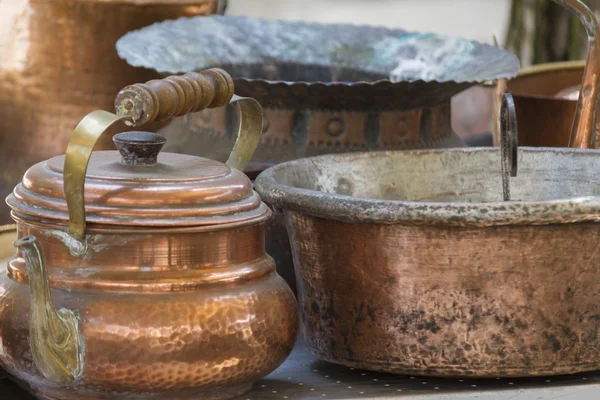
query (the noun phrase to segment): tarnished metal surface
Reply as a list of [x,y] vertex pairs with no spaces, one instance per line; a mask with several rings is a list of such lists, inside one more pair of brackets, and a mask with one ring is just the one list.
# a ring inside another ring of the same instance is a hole
[[270,168],[258,177],[254,185],[266,202],[284,211],[297,273],[304,335],[308,348],[319,358],[349,366],[388,372],[443,376],[527,376],[563,374],[600,369],[600,303],[600,258],[596,250],[600,233],[600,182],[597,172],[600,165],[600,153],[594,150],[519,148],[519,174],[511,180],[512,201],[502,201],[500,149],[460,149],[328,155],[293,161]]
[[[216,0],[11,0],[0,2],[0,24],[2,30],[0,44],[0,198],[5,198],[19,181],[27,168],[33,164],[64,152],[71,133],[82,116],[96,109],[110,109],[117,91],[127,85],[156,78],[159,74],[140,68],[133,68],[119,58],[114,47],[118,38],[132,29],[137,29],[162,20],[214,13],[221,4]],[[0,207],[0,224],[10,222],[9,209],[2,203]],[[105,140],[101,141],[99,148],[113,148],[108,134]],[[152,130],[162,126],[157,124]]]
[[414,33],[399,29],[345,24],[326,24],[230,16],[210,16],[198,18],[184,18],[174,21],[166,21],[129,33],[117,42],[118,54],[128,61],[130,65],[154,69],[162,73],[185,72],[212,67],[212,63],[222,66],[232,66],[230,72],[235,77],[252,77],[254,71],[259,71],[266,80],[278,62],[333,68],[333,77],[323,81],[357,81],[357,77],[352,75],[352,71],[362,71],[385,76],[394,81],[434,81],[479,82],[495,78],[514,76],[518,61],[516,56],[492,46],[458,38],[428,33]]

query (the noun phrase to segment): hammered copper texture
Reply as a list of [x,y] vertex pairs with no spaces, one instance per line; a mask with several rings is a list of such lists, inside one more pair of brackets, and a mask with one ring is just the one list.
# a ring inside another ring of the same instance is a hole
[[[209,14],[217,11],[218,2],[214,0],[196,0],[174,1],[154,0],[139,2],[128,0],[14,0],[0,4],[0,25],[7,31],[0,39],[0,169],[0,198],[5,198],[19,181],[29,166],[63,152],[73,130],[82,117],[96,109],[112,109],[115,94],[126,85],[158,78],[157,73],[141,68],[133,68],[119,58],[114,46],[119,37],[131,30],[140,28],[158,21],[186,16]],[[0,203],[0,224],[10,222],[8,206]],[[97,148],[111,148],[110,135],[106,135]]]
[[296,338],[298,321],[296,304],[291,290],[275,272],[274,262],[264,251],[264,223],[178,232],[147,229],[128,234],[105,228],[89,226],[90,250],[82,260],[72,257],[53,226],[44,226],[18,221],[18,236],[33,235],[37,236],[47,258],[53,299],[57,308],[71,309],[78,315],[80,332],[84,345],[83,374],[72,383],[58,386],[40,376],[33,362],[28,341],[29,298],[26,269],[22,258],[16,256],[9,264],[9,274],[0,277],[0,336],[3,348],[0,359],[9,372],[27,381],[42,398],[63,399],[110,399],[117,398],[140,399],[230,399],[250,390],[252,382],[274,370],[290,353]]
[[273,209],[284,211],[295,265],[305,340],[309,349],[322,359],[354,367],[405,374],[486,377],[556,375],[600,369],[600,327],[598,241],[600,234],[600,182],[597,175],[600,153],[595,150],[538,148],[519,148],[518,174],[510,180],[512,200],[502,202],[501,158],[498,148],[481,148],[363,153],[318,156],[279,164],[263,172],[255,181],[255,189]]
[[600,316],[598,276],[600,272],[600,256],[597,252],[600,226],[595,224],[475,228],[420,227],[400,225],[345,223],[287,212],[287,219],[298,276],[304,339],[309,349],[321,359],[354,367],[394,373],[445,376],[526,376],[573,373],[598,369],[600,365]]

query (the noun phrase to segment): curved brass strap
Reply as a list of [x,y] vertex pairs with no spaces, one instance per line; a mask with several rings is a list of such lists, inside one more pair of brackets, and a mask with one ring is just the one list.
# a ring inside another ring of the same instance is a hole
[[69,233],[77,239],[83,239],[85,231],[86,222],[85,217],[84,188],[87,167],[94,147],[102,134],[116,122],[128,118],[128,115],[119,116],[102,110],[98,110],[90,113],[78,124],[72,135],[67,148],[64,165],[64,188],[69,214]]
[[234,95],[229,104],[237,104],[240,115],[240,120],[237,137],[235,144],[226,163],[230,167],[242,171],[245,169],[254,154],[259,142],[263,127],[263,111],[259,102],[252,98],[245,98]]

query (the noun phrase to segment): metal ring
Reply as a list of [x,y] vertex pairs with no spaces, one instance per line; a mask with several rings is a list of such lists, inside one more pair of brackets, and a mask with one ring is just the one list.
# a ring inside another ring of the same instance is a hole
[[516,177],[518,169],[518,139],[516,115],[514,100],[510,93],[505,93],[502,99],[500,111],[501,155],[502,176],[503,188],[503,195],[504,201],[510,201],[510,190],[509,177]]

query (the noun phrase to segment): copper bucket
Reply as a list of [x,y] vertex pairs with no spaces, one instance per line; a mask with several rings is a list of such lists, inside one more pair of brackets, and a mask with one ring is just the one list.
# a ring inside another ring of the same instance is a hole
[[[130,66],[118,57],[114,46],[119,37],[129,31],[166,19],[222,12],[224,0],[13,0],[0,2],[0,43],[0,198],[6,198],[30,165],[62,153],[69,139],[69,133],[76,125],[82,115],[98,108],[111,107],[114,93],[128,84],[150,80],[159,77],[155,72]],[[9,208],[2,202],[0,206],[0,224],[10,223]],[[99,149],[111,149],[110,134],[99,145]],[[157,124],[153,129],[163,126]]]
[[[507,139],[501,148],[462,148],[443,150],[399,151],[318,156],[279,164],[260,174],[255,185],[264,200],[283,214],[292,245],[298,283],[303,335],[307,349],[323,360],[352,367],[402,374],[478,377],[519,377],[577,373],[600,369],[600,253],[596,251],[600,237],[600,150],[517,147],[514,112],[501,115]],[[599,75],[597,61],[598,37],[593,37],[583,88],[574,122],[572,147],[584,147],[591,142],[596,120]],[[554,0],[586,18],[586,28],[598,31],[598,23],[584,4],[575,0]]]
[[[521,70],[516,78],[508,82],[508,90],[514,98],[519,129],[519,144],[523,146],[558,147],[567,147],[569,143],[569,135],[577,103],[577,98],[569,98],[559,95],[564,91],[579,85],[582,79],[585,65],[585,61],[574,61],[576,62],[551,63],[538,65]],[[596,147],[600,145],[600,141],[596,140]]]

